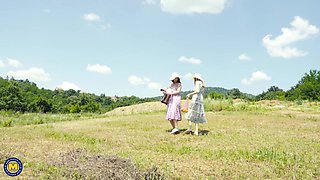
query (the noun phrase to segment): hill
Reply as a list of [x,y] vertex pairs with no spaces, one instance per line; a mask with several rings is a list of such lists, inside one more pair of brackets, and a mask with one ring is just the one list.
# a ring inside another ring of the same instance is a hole
[[[221,87],[205,87],[204,96],[207,97],[210,93],[215,92],[224,95],[226,97],[230,97],[235,99],[236,98],[253,99],[255,96],[251,94],[247,93],[244,93],[239,90],[235,88],[229,90]],[[187,94],[191,93],[192,91],[193,90],[190,90],[186,91],[182,91],[182,97],[185,98]],[[158,96],[156,97],[152,97],[155,99],[160,100],[162,96]]]
[[148,102],[134,105],[122,107],[117,108],[111,111],[106,113],[106,115],[128,115],[145,113],[160,112],[165,111],[167,107],[166,105],[161,103],[162,102],[156,101],[158,102]]
[[[218,87],[205,87],[205,93],[204,95],[206,96],[211,92],[213,91],[218,93],[226,95],[226,94],[230,91],[224,88]],[[189,93],[193,91],[191,90],[187,91],[182,92],[182,96],[185,96]]]

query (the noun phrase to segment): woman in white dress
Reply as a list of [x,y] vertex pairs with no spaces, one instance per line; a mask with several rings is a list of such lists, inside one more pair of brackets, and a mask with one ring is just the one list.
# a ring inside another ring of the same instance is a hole
[[192,133],[192,123],[195,123],[195,130],[194,135],[199,135],[199,123],[206,123],[207,121],[206,117],[205,119],[204,105],[203,100],[203,96],[205,88],[204,85],[204,81],[200,74],[195,74],[193,77],[195,87],[193,92],[192,92],[187,95],[187,98],[188,100],[191,95],[192,97],[192,99],[190,103],[188,108],[188,112],[186,115],[186,119],[188,119],[189,123],[189,127],[187,131],[187,133]]

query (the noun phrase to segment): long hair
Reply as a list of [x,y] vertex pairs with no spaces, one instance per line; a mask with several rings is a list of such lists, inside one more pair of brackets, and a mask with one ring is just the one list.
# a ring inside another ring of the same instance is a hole
[[[181,81],[179,77],[177,77],[178,79],[177,83],[181,83]],[[174,83],[174,80],[172,80],[172,83]]]
[[196,78],[194,78],[194,86],[196,83],[196,81],[201,81],[202,83],[202,87],[205,87],[204,81],[200,79]]

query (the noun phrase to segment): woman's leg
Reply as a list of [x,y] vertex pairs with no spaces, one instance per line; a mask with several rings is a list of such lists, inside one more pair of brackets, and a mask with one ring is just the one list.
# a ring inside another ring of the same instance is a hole
[[174,121],[170,119],[171,120],[169,120],[172,127],[172,128],[176,128],[175,127]]
[[189,126],[187,130],[186,129],[185,133],[190,134],[192,133],[192,122],[189,120],[188,122]]
[[172,120],[172,122],[171,120],[172,124],[174,127],[171,132],[173,134],[177,133],[178,132],[179,132],[177,120]]
[[173,120],[174,122],[174,127],[178,129],[178,121],[177,120]]
[[188,121],[189,125],[189,127],[187,131],[192,131],[192,122],[190,121]]
[[195,123],[195,130],[194,134],[197,135],[199,134],[199,123]]

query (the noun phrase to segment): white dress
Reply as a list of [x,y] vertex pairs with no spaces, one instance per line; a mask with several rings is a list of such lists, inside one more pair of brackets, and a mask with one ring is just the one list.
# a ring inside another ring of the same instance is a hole
[[206,123],[207,121],[205,117],[204,106],[203,98],[204,90],[203,83],[200,81],[196,81],[195,88],[195,92],[198,92],[192,96],[192,99],[190,103],[188,108],[188,112],[186,115],[186,119],[187,119],[192,122],[197,123]]

